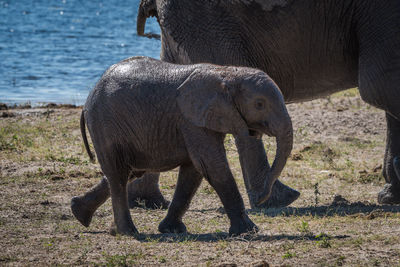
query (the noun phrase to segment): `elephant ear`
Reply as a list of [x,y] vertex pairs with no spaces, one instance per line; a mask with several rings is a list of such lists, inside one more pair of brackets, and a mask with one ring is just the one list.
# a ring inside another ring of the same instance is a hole
[[184,117],[193,124],[199,127],[204,127],[211,130],[223,133],[230,133],[236,135],[248,135],[248,129],[245,122],[239,113],[234,103],[227,87],[220,76],[214,72],[208,70],[198,69],[193,72],[178,88],[177,103]]

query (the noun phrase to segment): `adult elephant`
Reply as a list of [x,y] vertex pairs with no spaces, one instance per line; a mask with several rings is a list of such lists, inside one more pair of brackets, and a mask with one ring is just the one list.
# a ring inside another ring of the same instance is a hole
[[[138,35],[153,37],[154,35],[144,33],[146,18],[154,15],[160,24],[162,45],[161,60],[183,64],[207,62],[223,65],[249,66],[261,69],[270,75],[280,87],[287,103],[305,101],[324,96],[342,90],[358,86],[362,99],[366,102],[385,111],[387,123],[387,141],[384,159],[383,175],[387,183],[378,195],[378,201],[383,204],[400,204],[400,31],[400,0],[352,0],[246,0],[218,1],[200,0],[196,1],[142,0],[139,9],[137,21]],[[247,190],[253,208],[258,185],[269,166],[261,141],[252,141],[236,140],[238,148]],[[296,192],[280,183],[276,183],[271,199],[264,207],[287,205],[297,198]],[[157,179],[147,179],[157,189]]]

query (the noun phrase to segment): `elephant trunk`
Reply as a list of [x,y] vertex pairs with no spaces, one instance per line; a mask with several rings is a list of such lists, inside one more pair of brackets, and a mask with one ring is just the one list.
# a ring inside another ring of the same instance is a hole
[[276,140],[277,144],[276,151],[276,155],[273,163],[271,168],[268,173],[266,179],[264,183],[263,191],[258,200],[256,205],[260,205],[266,202],[269,198],[271,194],[273,185],[278,178],[286,164],[287,160],[290,155],[292,149],[293,143],[293,130],[291,121],[289,116],[287,116],[287,122],[283,124],[286,125],[283,128],[276,136]]
[[139,7],[138,11],[137,22],[137,34],[140,36],[145,36],[144,32],[145,30],[145,26],[147,18],[146,14],[145,13],[144,9],[141,4]]

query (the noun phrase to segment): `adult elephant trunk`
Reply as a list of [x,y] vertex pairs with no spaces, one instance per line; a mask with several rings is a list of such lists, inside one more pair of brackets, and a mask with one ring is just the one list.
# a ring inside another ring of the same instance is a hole
[[[280,122],[282,126],[283,125],[276,135],[276,144],[277,142],[276,151],[276,155],[273,163],[271,168],[267,174],[264,181],[263,192],[259,196],[257,202],[257,206],[262,204],[268,200],[271,195],[273,185],[278,178],[286,164],[287,160],[290,155],[292,149],[293,143],[293,130],[291,121],[288,115],[285,123]],[[255,191],[259,191],[256,188]]]
[[138,11],[137,20],[137,34],[140,36],[145,36],[144,34],[147,17],[144,11],[144,9],[141,4],[139,7]]

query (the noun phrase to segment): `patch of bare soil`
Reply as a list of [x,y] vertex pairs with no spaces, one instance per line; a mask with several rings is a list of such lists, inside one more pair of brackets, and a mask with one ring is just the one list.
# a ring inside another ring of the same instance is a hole
[[[363,103],[354,91],[301,104],[292,104],[288,106],[295,130],[295,143],[291,158],[281,176],[281,180],[300,191],[302,195],[291,206],[279,209],[257,210],[247,210],[251,218],[260,228],[259,233],[237,237],[228,237],[229,222],[213,189],[204,180],[184,218],[189,235],[161,234],[157,231],[158,224],[166,214],[166,210],[149,210],[137,208],[131,210],[133,221],[141,234],[137,237],[112,236],[107,233],[113,217],[109,200],[97,211],[90,226],[86,229],[74,218],[69,207],[71,197],[82,193],[100,181],[101,173],[97,164],[90,163],[83,147],[79,129],[80,108],[55,108],[51,106],[45,108],[1,110],[0,123],[0,247],[0,265],[91,265],[124,266],[148,265],[185,266],[199,265],[210,266],[270,266],[282,265],[309,266],[397,266],[400,260],[400,206],[377,205],[376,196],[385,183],[381,173],[385,142],[385,122],[384,113]],[[247,207],[249,207],[237,153],[232,136],[227,136],[226,145],[231,167]],[[172,199],[177,174],[176,170],[161,174],[161,190],[167,199]],[[264,138],[268,154],[272,159],[275,144],[272,138]]]

